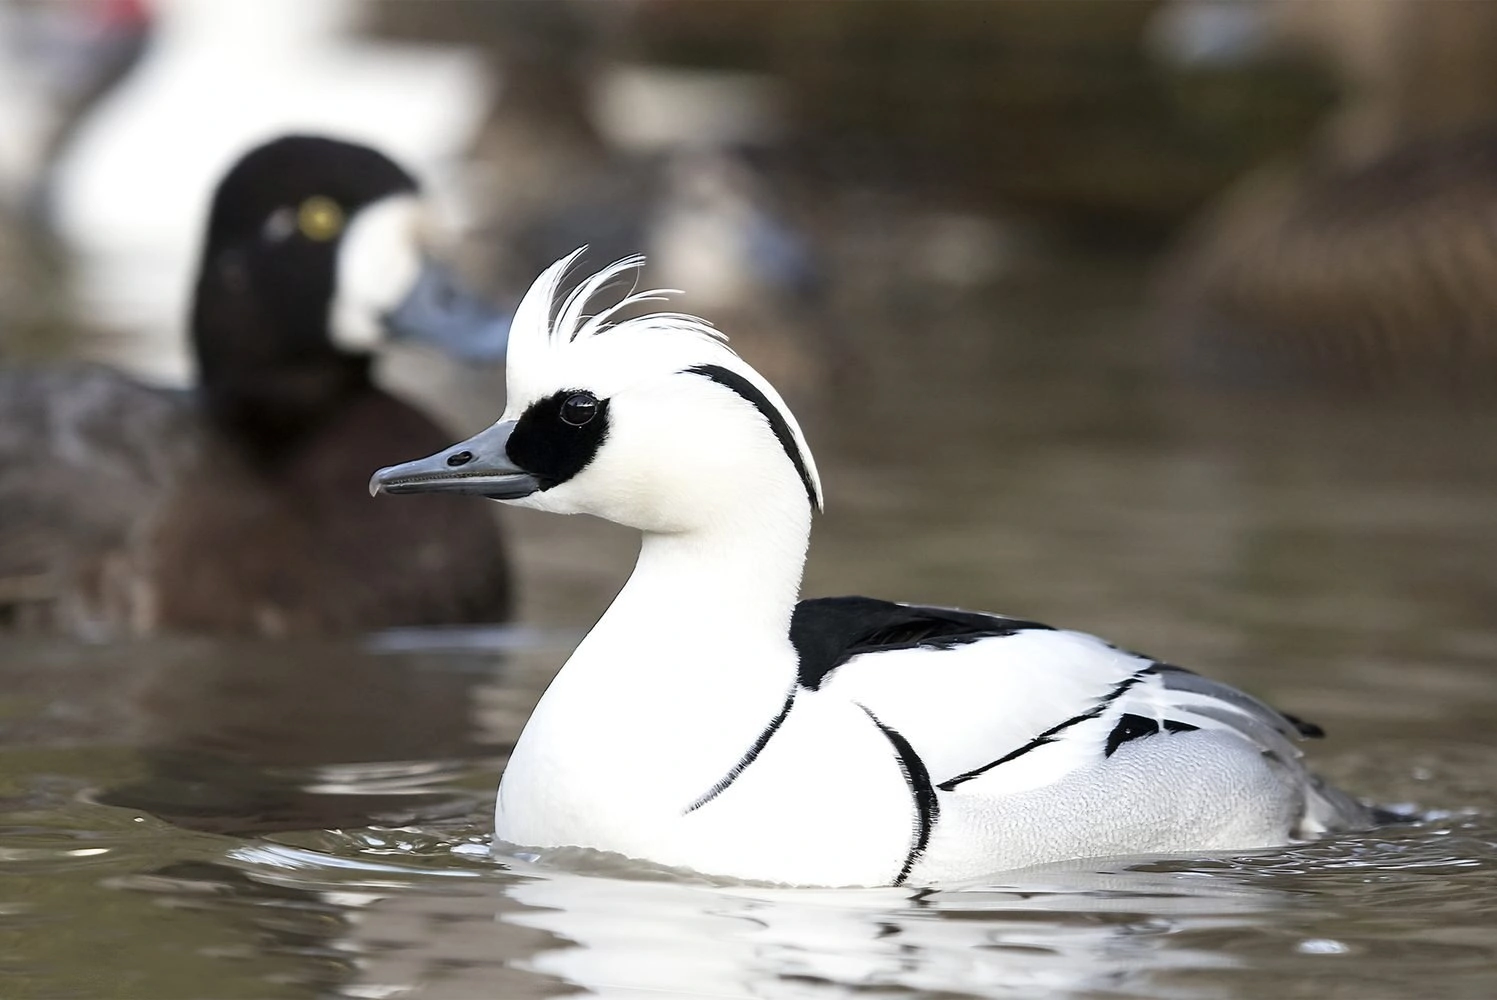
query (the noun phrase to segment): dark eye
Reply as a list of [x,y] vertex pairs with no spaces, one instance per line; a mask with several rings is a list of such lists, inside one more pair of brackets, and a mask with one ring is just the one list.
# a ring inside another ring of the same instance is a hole
[[560,408],[560,416],[563,421],[571,426],[580,427],[586,425],[596,416],[599,406],[599,400],[590,392],[578,392],[568,397],[562,404]]

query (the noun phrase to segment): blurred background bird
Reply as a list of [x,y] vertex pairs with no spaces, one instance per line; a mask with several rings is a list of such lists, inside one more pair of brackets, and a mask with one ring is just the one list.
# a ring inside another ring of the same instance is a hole
[[[411,516],[391,518],[359,501],[367,464],[411,446],[436,445],[451,434],[371,381],[372,352],[385,336],[425,342],[466,360],[499,361],[507,341],[509,316],[470,296],[435,257],[415,178],[369,147],[318,137],[290,135],[251,149],[225,175],[210,206],[189,327],[198,378],[192,390],[152,387],[100,364],[0,371],[0,619],[23,629],[54,628],[93,638],[175,631],[281,636],[364,631],[380,627],[499,621],[510,612],[509,579],[496,525],[481,509],[446,502]],[[421,579],[409,586],[399,582],[411,570]]]

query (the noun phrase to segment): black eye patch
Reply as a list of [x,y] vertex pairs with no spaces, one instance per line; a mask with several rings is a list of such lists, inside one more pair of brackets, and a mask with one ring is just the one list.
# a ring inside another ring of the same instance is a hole
[[608,430],[608,401],[582,389],[564,389],[535,402],[519,418],[507,444],[508,457],[515,465],[534,476],[548,489],[570,479],[589,464],[606,438]]

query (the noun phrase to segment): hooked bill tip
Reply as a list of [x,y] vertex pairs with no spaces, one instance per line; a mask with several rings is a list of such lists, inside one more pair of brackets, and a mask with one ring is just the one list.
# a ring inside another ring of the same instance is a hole
[[381,478],[387,469],[380,469],[373,474],[368,484],[369,493],[371,497],[375,497],[383,490],[383,485]]

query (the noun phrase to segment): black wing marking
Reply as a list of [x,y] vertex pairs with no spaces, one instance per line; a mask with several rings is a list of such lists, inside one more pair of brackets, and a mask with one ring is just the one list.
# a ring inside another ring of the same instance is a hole
[[901,867],[892,884],[898,886],[905,882],[916,863],[926,850],[936,821],[939,817],[939,802],[927,767],[904,736],[896,730],[884,724],[865,706],[859,705],[890,743],[894,750],[903,776],[910,791],[915,809],[915,826],[911,846]]
[[1033,750],[1053,742],[1065,731],[1081,723],[1098,717],[1124,694],[1147,677],[1157,672],[1157,666],[1151,665],[1123,679],[1104,695],[1090,708],[1050,728],[1027,743],[1004,755],[977,768],[970,770],[940,783],[939,788],[948,792],[965,782],[980,776]]
[[[1026,630],[1052,630],[1050,626],[1028,621],[941,607],[905,605],[870,598],[849,596],[801,601],[793,613],[790,637],[799,655],[798,685],[814,691],[837,666],[862,653],[923,647],[949,648],[985,638],[1007,636]],[[708,804],[730,786],[744,770],[754,762],[791,711],[796,693],[793,688],[778,714],[772,718],[747,752],[721,779],[683,811],[687,814]]]
[[1125,711],[1114,725],[1103,745],[1103,757],[1110,757],[1124,742],[1161,733],[1186,733],[1209,727],[1230,730],[1287,764],[1300,757],[1293,740],[1323,736],[1320,727],[1283,714],[1244,692],[1170,664],[1155,662],[1117,683],[1090,708],[1057,724],[1029,741],[995,760],[941,782],[937,787],[948,792],[964,783],[1060,738],[1068,729],[1103,715],[1108,707],[1145,679],[1156,675],[1164,688],[1176,695],[1170,714],[1184,718],[1152,718]]
[[1317,724],[1300,718],[1287,712],[1281,712],[1280,715],[1294,727],[1302,738],[1309,739],[1317,739],[1324,738],[1325,732],[1323,728]]
[[832,671],[854,657],[865,653],[922,647],[946,649],[987,638],[1007,636],[1028,630],[1053,631],[1053,627],[1030,621],[956,609],[903,604],[856,596],[801,600],[793,613],[790,636],[799,656],[799,683],[815,691]]
[[1200,728],[1191,724],[1168,719],[1162,721],[1131,713],[1124,713],[1109,735],[1104,747],[1104,757],[1110,757],[1123,743],[1162,733],[1176,733],[1196,731]]

